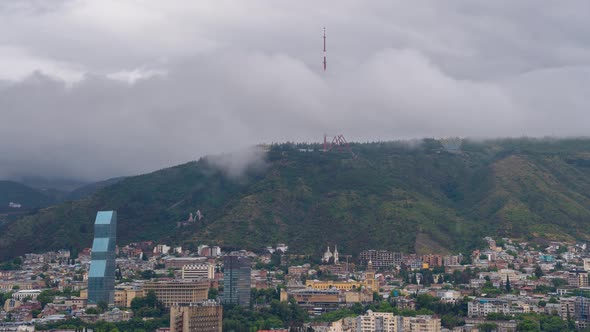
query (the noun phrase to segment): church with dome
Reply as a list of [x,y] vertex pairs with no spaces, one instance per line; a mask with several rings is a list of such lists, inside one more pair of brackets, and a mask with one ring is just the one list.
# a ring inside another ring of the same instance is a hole
[[339,255],[337,247],[337,245],[334,246],[334,250],[332,253],[329,245],[324,253],[322,258],[322,262],[326,264],[332,263],[336,265],[339,265]]

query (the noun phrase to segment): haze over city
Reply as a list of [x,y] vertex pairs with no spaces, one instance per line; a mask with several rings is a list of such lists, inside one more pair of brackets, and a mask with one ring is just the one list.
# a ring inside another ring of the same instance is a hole
[[[291,141],[320,142],[323,134],[345,134],[349,141],[362,141],[455,136],[480,138],[504,136],[586,136],[590,115],[587,110],[590,67],[590,25],[587,20],[590,4],[586,1],[551,2],[525,1],[423,1],[418,4],[405,1],[246,1],[39,1],[5,0],[0,3],[0,108],[0,179],[18,179],[25,176],[78,179],[87,181],[151,171],[212,154],[235,151],[254,144]],[[322,70],[322,28],[327,27],[327,71]]]

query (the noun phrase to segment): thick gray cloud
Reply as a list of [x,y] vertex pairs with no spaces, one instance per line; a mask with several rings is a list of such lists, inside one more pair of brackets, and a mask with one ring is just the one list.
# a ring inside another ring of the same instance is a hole
[[[323,133],[344,133],[350,141],[442,136],[562,136],[587,135],[590,112],[586,112],[589,96],[584,90],[590,82],[590,24],[586,19],[590,4],[585,1],[552,2],[524,1],[390,1],[162,1],[78,0],[44,1],[3,0],[0,4],[0,143],[0,179],[24,176],[68,177],[89,180],[145,172],[211,154],[238,150],[256,143],[284,141],[321,141]],[[328,72],[321,72],[321,32],[324,25],[328,32]]]

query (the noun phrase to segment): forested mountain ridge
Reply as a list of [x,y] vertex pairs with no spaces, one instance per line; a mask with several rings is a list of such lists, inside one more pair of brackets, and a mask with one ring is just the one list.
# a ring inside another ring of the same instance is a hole
[[[224,169],[207,158],[148,174],[127,178],[101,189],[90,197],[48,208],[0,227],[0,259],[28,252],[71,247],[87,247],[91,245],[94,217],[97,210],[114,209],[118,211],[118,244],[148,239],[180,244],[190,248],[202,243],[217,244],[226,247],[254,249],[284,241],[296,252],[318,253],[328,244],[337,244],[341,252],[355,254],[364,249],[386,249],[410,252],[464,252],[476,245],[483,236],[511,236],[529,240],[552,239],[587,240],[590,236],[590,139],[541,140],[537,139],[509,139],[478,142],[464,140],[460,153],[446,152],[437,140],[426,139],[418,142],[386,142],[351,144],[356,158],[345,152],[320,152],[320,145],[275,144],[264,156],[265,161],[246,168],[241,176],[229,176]],[[206,216],[201,220],[178,228],[177,223],[199,210]]]
[[[14,181],[0,180],[0,213],[7,212],[12,212],[20,210],[26,210],[48,206],[57,202],[57,199],[50,194]],[[21,208],[10,208],[9,205],[10,202],[21,205]]]

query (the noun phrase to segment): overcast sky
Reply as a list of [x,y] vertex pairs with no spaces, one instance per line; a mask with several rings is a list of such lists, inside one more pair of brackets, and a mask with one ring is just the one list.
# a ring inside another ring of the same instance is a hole
[[[590,1],[488,0],[356,1],[198,0],[1,0],[0,11],[0,179],[27,176],[64,177],[91,180],[145,172],[199,158],[204,155],[236,150],[255,143],[291,141],[321,141],[323,133],[342,134],[354,141],[451,136],[490,137],[501,136],[587,136],[590,128],[590,37]],[[322,72],[322,27],[327,28],[328,71]]]

